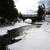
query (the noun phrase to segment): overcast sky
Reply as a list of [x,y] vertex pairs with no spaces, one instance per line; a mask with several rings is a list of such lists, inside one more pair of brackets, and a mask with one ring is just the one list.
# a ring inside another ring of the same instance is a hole
[[49,2],[46,0],[14,0],[15,2],[16,7],[20,13],[21,12],[23,14],[34,14],[32,13],[38,9],[39,1],[45,3],[43,4],[48,4],[45,2]]

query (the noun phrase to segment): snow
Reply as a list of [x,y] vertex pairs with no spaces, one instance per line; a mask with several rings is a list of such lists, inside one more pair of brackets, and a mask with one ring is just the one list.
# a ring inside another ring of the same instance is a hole
[[[39,22],[39,23],[37,22],[35,24],[42,24],[41,27],[38,28],[36,27],[37,25],[31,25],[31,24],[23,23],[22,21],[21,23],[16,23],[15,25],[11,26],[0,28],[0,35],[3,35],[6,34],[7,30],[10,30],[10,29],[17,28],[22,26],[27,26],[27,25],[30,25],[31,28],[29,30],[26,30],[27,34],[21,41],[14,43],[14,44],[8,45],[8,48],[10,48],[10,50],[50,50],[50,22],[47,21],[49,19],[46,19],[44,22]],[[49,20],[50,20],[50,19]]]
[[28,23],[32,23],[32,20],[31,19],[27,19],[23,22]]
[[10,30],[16,28],[23,26],[29,25],[31,24],[23,23],[17,23],[14,25],[4,27],[0,27],[0,36],[7,34],[7,30]]
[[9,50],[50,50],[50,31],[49,33],[44,30],[48,27],[48,29],[50,29],[50,25],[49,24],[46,28],[46,25],[50,23],[46,22],[43,22],[43,24],[40,28],[36,28],[35,24],[33,27],[32,25],[32,29],[31,27],[28,32],[26,33],[28,33],[26,37],[24,38],[22,39],[24,40],[19,41],[21,42],[15,43],[14,44],[7,46],[11,49]]

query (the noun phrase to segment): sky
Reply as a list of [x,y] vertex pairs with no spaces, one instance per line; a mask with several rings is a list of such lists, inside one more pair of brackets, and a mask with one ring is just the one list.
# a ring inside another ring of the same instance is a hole
[[14,0],[15,2],[16,7],[18,10],[18,12],[21,12],[23,14],[33,14],[35,10],[36,12],[38,9],[39,1],[45,3],[46,5],[47,0]]
[[31,10],[35,10],[33,11],[37,10],[38,4],[38,2],[40,0],[14,0],[15,2],[16,7],[18,10],[18,12],[21,12],[23,14],[30,14],[34,12]]

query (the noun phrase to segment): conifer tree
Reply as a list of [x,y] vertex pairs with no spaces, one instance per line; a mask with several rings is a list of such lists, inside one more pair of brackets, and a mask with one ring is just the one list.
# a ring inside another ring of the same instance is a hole
[[18,10],[15,8],[14,1],[12,0],[0,0],[0,16],[4,18],[5,19],[6,18],[11,21],[15,21],[13,20],[17,19],[18,14]]

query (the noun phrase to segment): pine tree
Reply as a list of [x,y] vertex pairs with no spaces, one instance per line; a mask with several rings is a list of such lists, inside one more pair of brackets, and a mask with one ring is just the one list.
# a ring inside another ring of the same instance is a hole
[[13,20],[17,19],[18,14],[18,10],[15,8],[14,1],[12,0],[0,0],[0,16],[4,18],[6,18],[11,21],[15,21]]

